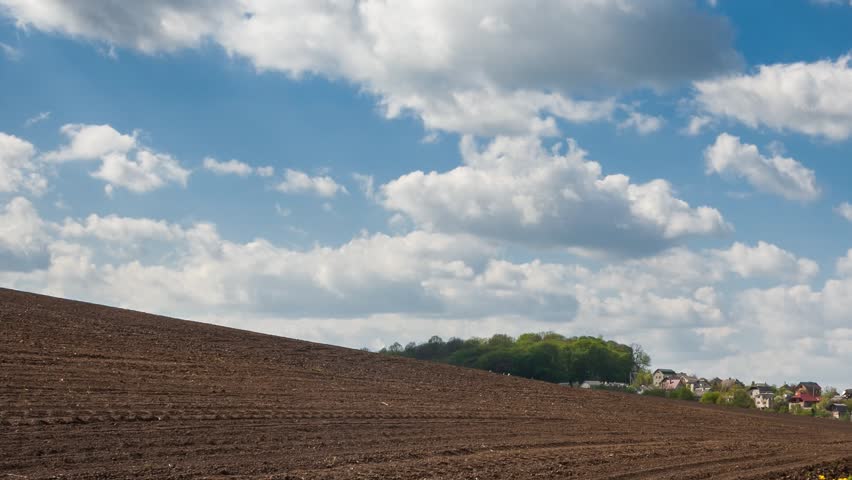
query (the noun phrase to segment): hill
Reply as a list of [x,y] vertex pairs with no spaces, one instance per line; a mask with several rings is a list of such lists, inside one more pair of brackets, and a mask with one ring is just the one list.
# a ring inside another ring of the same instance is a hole
[[716,478],[804,478],[814,468],[844,469],[852,465],[852,425],[823,419],[775,415],[601,391],[587,391],[469,369],[387,356],[9,290],[0,291],[0,478],[212,478],[340,479],[477,478],[626,478],[633,479]]

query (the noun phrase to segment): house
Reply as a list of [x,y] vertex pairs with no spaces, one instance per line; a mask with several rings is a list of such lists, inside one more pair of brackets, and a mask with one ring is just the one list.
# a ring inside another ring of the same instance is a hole
[[844,399],[848,400],[852,400],[852,389],[846,389],[841,395]]
[[820,397],[822,393],[821,387],[815,382],[801,382],[797,384],[793,390],[794,391],[794,395],[802,393],[806,393],[812,396]]
[[806,392],[798,392],[789,398],[789,409],[792,411],[798,409],[810,410],[820,401],[820,397]]
[[687,387],[697,396],[701,396],[710,391],[712,387],[710,382],[703,378],[700,378],[692,382],[687,383]]
[[828,406],[827,410],[831,413],[833,417],[839,419],[848,412],[848,407],[844,404],[835,403]]
[[668,391],[672,391],[684,386],[684,384],[681,378],[669,378],[664,380],[660,386],[664,390]]
[[755,404],[756,408],[761,409],[771,409],[774,405],[775,394],[772,388],[765,384],[755,384],[748,389],[748,392]]
[[653,372],[653,385],[658,388],[660,388],[665,380],[672,376],[676,375],[676,371],[669,369],[658,369]]
[[588,381],[584,381],[580,386],[580,388],[586,389],[590,389],[599,387],[603,385],[603,382],[599,381],[595,381],[589,380]]

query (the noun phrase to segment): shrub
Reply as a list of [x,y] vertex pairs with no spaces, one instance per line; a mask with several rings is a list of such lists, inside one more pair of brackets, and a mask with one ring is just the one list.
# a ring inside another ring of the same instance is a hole
[[711,391],[703,394],[700,400],[701,403],[710,404],[715,404],[719,403],[720,397],[721,396],[719,392]]

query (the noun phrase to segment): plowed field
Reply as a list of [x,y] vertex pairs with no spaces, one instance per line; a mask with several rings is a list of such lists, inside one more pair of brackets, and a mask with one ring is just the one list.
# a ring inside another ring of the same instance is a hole
[[852,424],[831,420],[767,414],[631,395],[575,389],[484,372],[403,359],[140,313],[0,289],[0,480],[27,478],[200,478],[353,479],[505,479],[558,478],[689,479],[808,478],[808,472],[824,467],[839,472],[852,466]]

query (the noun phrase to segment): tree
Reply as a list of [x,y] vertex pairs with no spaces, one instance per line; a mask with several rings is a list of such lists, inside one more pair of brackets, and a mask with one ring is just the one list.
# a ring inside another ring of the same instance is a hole
[[743,408],[755,408],[754,402],[752,398],[745,389],[738,388],[733,391],[728,403],[732,406]]
[[[554,382],[567,382],[576,383],[588,380],[596,380],[628,383],[632,373],[643,368],[635,363],[649,364],[650,360],[639,345],[629,346],[595,337],[575,337],[567,338],[559,334],[548,332],[544,333],[525,333],[516,339],[504,334],[497,334],[487,339],[475,338],[464,340],[453,338],[445,343],[439,336],[434,336],[424,343],[419,344],[412,342],[401,348],[398,343],[388,349],[383,349],[381,353],[483,369]],[[650,378],[649,371],[644,378]]]

